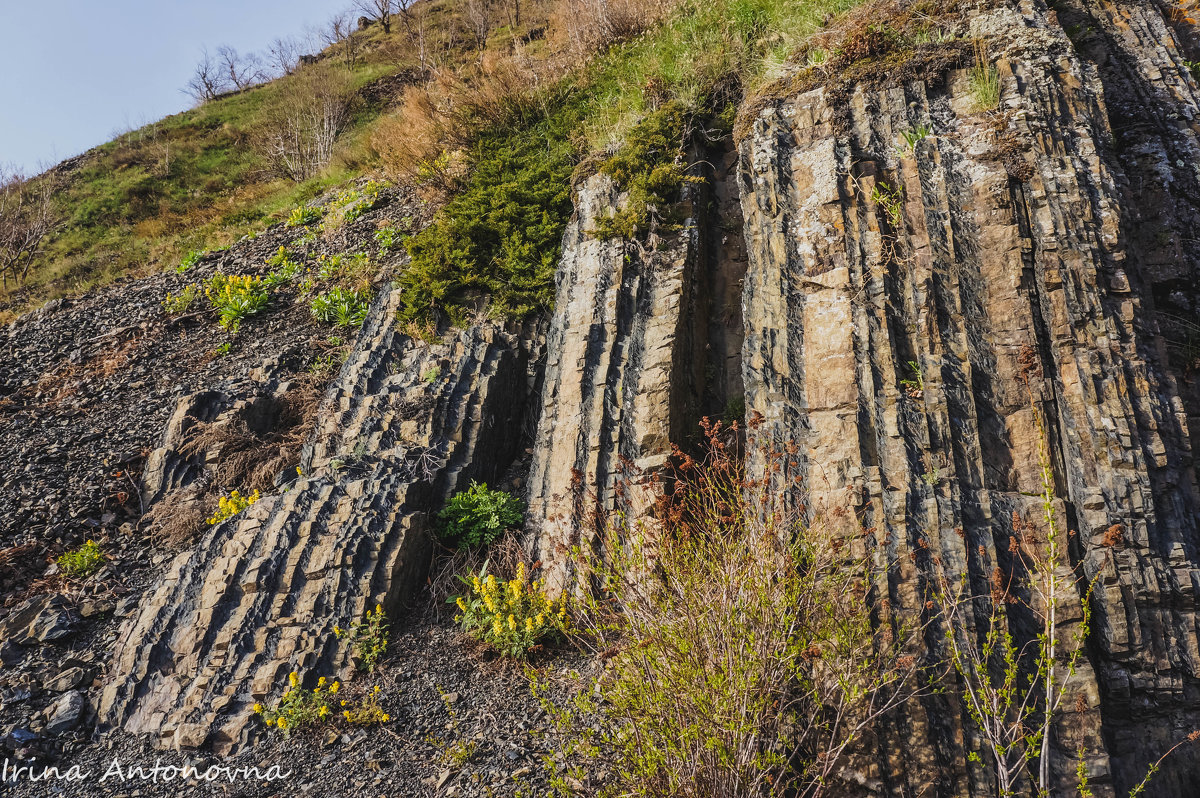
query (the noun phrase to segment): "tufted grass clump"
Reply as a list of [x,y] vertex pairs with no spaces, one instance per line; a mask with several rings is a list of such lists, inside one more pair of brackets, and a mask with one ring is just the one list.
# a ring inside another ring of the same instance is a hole
[[189,311],[199,297],[199,288],[193,284],[188,284],[178,294],[167,293],[162,303],[163,312],[172,316],[180,315]]
[[314,317],[320,321],[342,327],[359,327],[364,323],[373,297],[371,291],[366,288],[351,289],[340,286],[336,286],[329,290],[321,293],[312,299],[311,310]]
[[76,578],[88,576],[99,569],[103,563],[104,556],[98,544],[89,539],[82,546],[64,553],[55,560],[61,573],[68,577]]
[[209,280],[205,293],[211,305],[219,313],[219,325],[235,333],[244,319],[257,314],[266,308],[269,302],[269,291],[262,278],[245,275],[227,275],[218,272]]
[[369,672],[373,672],[387,649],[389,638],[387,618],[381,605],[377,605],[374,612],[368,612],[365,620],[354,622],[349,629],[345,630],[338,626],[334,627],[335,635],[349,644],[356,661],[356,666]]
[[241,513],[260,498],[259,490],[255,490],[248,496],[244,496],[237,490],[233,490],[229,495],[220,497],[218,503],[218,507],[213,516],[206,521],[210,526],[218,524]]
[[565,594],[557,604],[549,599],[540,580],[528,581],[524,563],[518,564],[515,578],[503,582],[488,574],[486,562],[479,574],[470,578],[458,577],[471,588],[468,593],[451,599],[460,610],[455,620],[465,632],[506,657],[525,658],[543,639],[566,630],[568,622]]
[[293,208],[285,222],[285,227],[302,227],[321,220],[323,213],[323,209],[317,206],[311,206],[304,205]]
[[703,178],[687,175],[684,150],[691,128],[688,112],[681,103],[672,103],[649,114],[631,129],[623,147],[601,165],[600,172],[611,177],[620,189],[629,193],[625,207],[599,220],[592,233],[600,238],[631,238],[649,230],[654,214],[659,213],[678,198],[680,190],[685,184],[703,182]]

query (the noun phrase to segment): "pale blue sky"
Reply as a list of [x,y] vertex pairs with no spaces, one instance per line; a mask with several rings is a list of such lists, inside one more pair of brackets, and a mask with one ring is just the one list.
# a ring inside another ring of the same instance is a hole
[[58,162],[110,139],[114,133],[186,109],[193,102],[181,92],[206,45],[212,51],[224,43],[243,51],[262,51],[274,38],[300,34],[350,6],[349,0],[66,0],[60,1],[0,0],[0,164],[11,163],[29,170]]

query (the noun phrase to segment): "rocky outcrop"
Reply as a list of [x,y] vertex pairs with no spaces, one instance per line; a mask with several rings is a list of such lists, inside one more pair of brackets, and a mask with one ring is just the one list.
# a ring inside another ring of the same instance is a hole
[[[598,238],[590,233],[597,220],[625,202],[606,175],[593,176],[579,189],[575,215],[566,231],[558,278],[555,310],[547,337],[547,354],[540,415],[529,479],[529,521],[531,546],[544,564],[550,589],[559,589],[568,582],[568,549],[582,542],[590,545],[619,510],[628,524],[644,519],[657,491],[654,475],[665,463],[673,445],[694,437],[701,414],[721,411],[730,397],[741,396],[739,282],[744,263],[737,226],[736,183],[728,179],[733,153],[717,153],[706,189],[693,189],[679,212],[687,218],[675,229],[652,231],[645,242]],[[724,209],[733,232],[723,234],[710,207]]]
[[160,744],[228,752],[252,737],[255,727],[247,722],[250,705],[273,694],[293,669],[314,679],[344,666],[346,653],[333,634],[334,625],[348,626],[378,602],[393,612],[420,583],[430,554],[429,514],[470,479],[496,480],[520,452],[537,335],[517,335],[489,323],[453,333],[430,345],[399,333],[395,319],[399,292],[388,291],[377,300],[357,344],[318,412],[318,425],[302,457],[299,475],[282,494],[264,497],[239,516],[210,528],[196,545],[173,559],[164,577],[125,626],[99,706],[101,722],[132,732],[153,734]]
[[[1037,410],[1046,420],[1063,516],[1078,533],[1071,550],[1096,587],[1089,653],[1054,741],[1054,767],[1068,790],[1081,746],[1096,794],[1124,794],[1164,751],[1200,724],[1194,584],[1200,579],[1195,475],[1188,423],[1197,406],[1180,387],[1182,371],[1166,352],[1156,301],[1158,283],[1196,274],[1192,245],[1138,249],[1144,215],[1163,218],[1168,237],[1182,238],[1178,220],[1195,218],[1195,132],[1181,120],[1196,118],[1195,83],[1180,65],[1177,44],[1152,5],[1130,9],[1088,4],[1113,34],[1110,71],[1157,80],[1153,100],[1169,110],[1143,122],[1136,149],[1161,168],[1132,180],[1109,108],[1132,101],[1115,82],[1104,82],[1040,3],[1003,4],[971,20],[973,33],[987,37],[1001,75],[1002,107],[984,114],[972,96],[968,70],[954,70],[922,82],[857,90],[833,101],[823,87],[765,104],[741,146],[743,203],[750,263],[744,296],[746,404],[765,416],[764,435],[798,444],[811,509],[816,515],[854,508],[875,531],[880,561],[888,565],[890,600],[919,615],[923,574],[933,556],[985,593],[987,577],[1004,558],[1015,518],[1033,517],[1039,484]],[[928,701],[897,724],[868,775],[893,795],[922,790],[933,776],[939,794],[991,795],[991,778],[965,764],[973,729],[954,701]],[[1188,753],[1155,779],[1155,795],[1185,796],[1200,772],[1200,758]],[[901,134],[921,129],[930,134],[906,150]],[[1081,618],[1077,597],[1065,629]]]

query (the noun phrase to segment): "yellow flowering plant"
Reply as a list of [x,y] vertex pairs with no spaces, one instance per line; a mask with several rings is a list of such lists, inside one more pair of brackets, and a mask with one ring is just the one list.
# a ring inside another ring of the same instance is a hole
[[261,312],[269,303],[269,291],[261,278],[244,275],[227,275],[218,272],[209,281],[205,290],[205,294],[213,308],[219,312],[219,325],[235,333],[243,319]]
[[177,294],[167,293],[162,303],[164,313],[174,316],[182,314],[188,311],[199,297],[199,291],[197,286],[193,284],[188,284]]
[[488,565],[486,561],[479,574],[469,578],[459,577],[471,589],[468,593],[452,599],[460,612],[454,618],[464,631],[505,656],[523,658],[546,637],[566,630],[568,623],[565,594],[560,602],[552,602],[546,594],[541,580],[528,581],[524,563],[519,564],[515,578],[508,580],[499,580],[493,575],[487,574]]
[[68,551],[59,556],[55,561],[61,573],[68,577],[80,577],[89,575],[99,569],[103,562],[104,556],[99,546],[93,540],[89,540],[77,549]]
[[390,717],[378,703],[380,687],[376,686],[359,701],[342,700],[341,703],[343,719],[350,724],[363,726],[380,724],[389,721]]
[[341,683],[334,681],[330,684],[326,677],[319,677],[316,688],[308,689],[302,688],[300,675],[294,671],[288,677],[288,686],[276,706],[268,708],[260,703],[254,704],[254,712],[262,717],[265,724],[269,727],[277,728],[287,736],[294,729],[330,720],[335,712],[334,706]]
[[334,626],[334,633],[340,639],[345,639],[352,647],[357,667],[372,673],[386,651],[388,643],[388,627],[387,618],[381,605],[377,605],[373,613],[369,610],[365,620],[353,623],[349,629],[343,629],[338,626]]
[[206,520],[209,525],[215,525],[232,517],[239,514],[259,499],[260,495],[258,490],[253,491],[249,496],[244,496],[234,489],[228,496],[219,497],[218,508],[214,515]]

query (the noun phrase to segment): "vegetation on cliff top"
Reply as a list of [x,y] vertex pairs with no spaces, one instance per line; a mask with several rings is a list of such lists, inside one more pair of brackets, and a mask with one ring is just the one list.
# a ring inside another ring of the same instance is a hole
[[[291,209],[365,172],[381,170],[423,182],[439,200],[462,192],[437,227],[449,241],[414,241],[421,273],[432,278],[429,290],[415,291],[406,313],[442,299],[453,306],[481,292],[493,293],[500,313],[517,316],[548,303],[550,272],[569,205],[565,190],[573,167],[590,152],[615,150],[640,118],[669,102],[700,117],[733,106],[746,88],[772,76],[801,38],[855,0],[686,0],[682,2],[551,0],[515,5],[453,0],[427,0],[408,9],[403,24],[349,31],[319,55],[320,63],[263,84],[220,95],[190,110],[125,133],[54,170],[63,183],[56,200],[62,224],[47,241],[44,255],[23,285],[0,292],[0,312],[17,313],[54,296],[75,293],[125,275],[142,275],[178,264],[187,252],[224,246],[286,216]],[[338,73],[353,101],[327,165],[311,173],[291,174],[275,161],[268,141],[280,130],[280,109],[317,68]],[[465,218],[486,208],[497,226],[487,232]],[[452,173],[441,194],[432,183]]]

